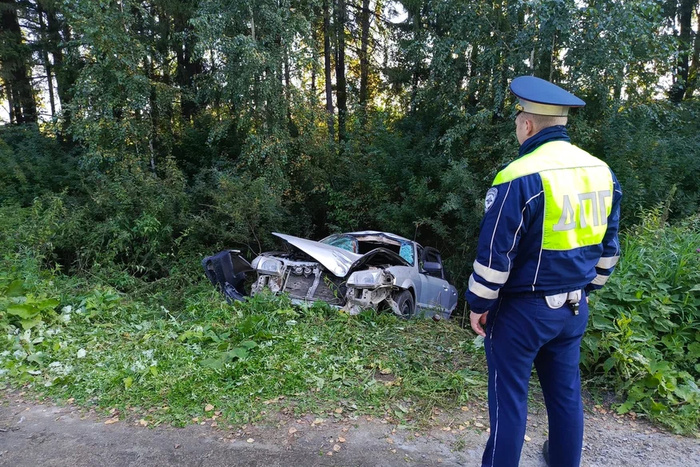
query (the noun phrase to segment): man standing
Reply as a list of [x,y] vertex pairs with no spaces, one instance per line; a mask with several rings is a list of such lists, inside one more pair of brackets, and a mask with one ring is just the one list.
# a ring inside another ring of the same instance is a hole
[[473,330],[483,336],[489,371],[488,395],[491,432],[482,459],[482,466],[508,467],[518,465],[526,428],[528,384],[534,362],[544,396],[549,420],[549,438],[542,451],[549,466],[579,466],[583,439],[583,412],[579,368],[580,343],[588,320],[587,293],[604,286],[619,258],[618,230],[621,189],[613,173],[605,163],[571,144],[565,127],[569,108],[585,106],[583,101],[560,87],[539,78],[524,76],[513,79],[510,88],[517,98],[516,134],[520,145],[519,157],[499,172],[487,193],[476,258],[466,295],[471,310],[470,319]]

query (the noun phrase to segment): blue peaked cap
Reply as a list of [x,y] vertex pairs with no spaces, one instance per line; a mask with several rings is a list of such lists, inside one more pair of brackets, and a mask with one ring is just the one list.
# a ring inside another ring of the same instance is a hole
[[585,106],[585,102],[571,93],[548,81],[532,76],[522,76],[513,79],[510,85],[510,89],[520,102],[516,106],[517,110],[539,115],[556,116],[567,116],[569,108]]

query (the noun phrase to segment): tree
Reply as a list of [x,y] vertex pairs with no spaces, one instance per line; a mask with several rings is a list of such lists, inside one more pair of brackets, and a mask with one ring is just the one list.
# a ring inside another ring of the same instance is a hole
[[336,39],[335,63],[336,79],[336,100],[338,112],[338,132],[339,152],[343,152],[343,144],[346,140],[347,99],[347,89],[345,59],[346,59],[345,38],[346,17],[347,13],[346,9],[345,0],[334,0],[335,39]]
[[323,39],[324,69],[325,85],[326,110],[328,114],[327,120],[329,136],[332,142],[334,139],[334,113],[332,85],[331,39],[332,31],[331,33],[330,13],[329,0],[323,0],[323,31],[322,29]]
[[18,16],[21,6],[16,0],[0,0],[0,45],[0,77],[4,85],[4,92],[9,104],[10,123],[37,123],[37,107],[32,84],[32,77],[30,72],[32,64],[31,51],[23,36],[19,23]]
[[[692,25],[693,16],[695,16],[695,24],[697,25],[699,16],[697,10],[700,6],[700,1],[696,0],[679,0],[676,5],[674,1],[673,9],[674,15],[678,19],[679,27],[677,61],[674,71],[673,84],[669,92],[670,101],[677,103],[690,96],[694,90],[697,77],[698,55],[698,31],[694,31]],[[691,65],[694,65],[693,74],[691,74]]]

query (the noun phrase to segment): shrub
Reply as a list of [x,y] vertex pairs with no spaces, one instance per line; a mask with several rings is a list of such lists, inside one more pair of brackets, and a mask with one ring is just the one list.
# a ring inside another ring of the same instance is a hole
[[696,215],[676,226],[664,226],[662,220],[662,208],[646,213],[641,224],[627,233],[622,240],[622,260],[607,286],[591,298],[590,328],[583,341],[582,363],[588,377],[610,388],[615,388],[625,401],[617,407],[620,414],[632,411],[641,412],[679,432],[696,432],[700,421],[700,391],[697,384],[700,377],[700,241],[700,216]]
[[77,181],[77,150],[68,151],[54,138],[42,134],[36,125],[23,125],[21,126],[0,126],[0,194],[0,204],[12,201],[24,206],[30,205],[36,197],[49,193],[58,193],[67,188],[76,189],[80,187]]

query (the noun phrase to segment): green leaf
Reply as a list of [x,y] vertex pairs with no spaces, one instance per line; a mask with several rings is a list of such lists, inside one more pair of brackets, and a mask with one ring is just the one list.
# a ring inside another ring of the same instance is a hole
[[24,319],[20,320],[23,329],[26,330],[30,329],[42,323],[42,320],[40,316],[35,316],[35,317],[28,319]]
[[22,280],[14,280],[7,288],[4,294],[8,297],[17,297],[25,295],[25,289]]
[[603,367],[605,372],[608,373],[615,363],[615,361],[614,357],[609,357],[604,363]]
[[594,314],[592,318],[592,323],[594,328],[602,330],[615,330],[611,320],[603,316],[598,314]]
[[700,359],[700,342],[693,342],[689,344],[687,348],[688,352],[688,358],[692,360]]
[[227,357],[231,359],[236,358],[243,359],[247,357],[248,355],[248,351],[246,348],[240,347],[236,347],[230,351],[225,354]]
[[7,307],[7,312],[12,315],[20,317],[22,319],[29,319],[39,314],[40,310],[31,305],[23,304],[15,304]]
[[35,353],[27,356],[26,361],[31,362],[39,363],[40,364],[42,362],[43,356],[41,353]]
[[128,390],[133,384],[133,379],[132,377],[128,377],[123,379],[124,388]]
[[224,362],[220,359],[204,359],[206,360],[202,360],[201,364],[206,367],[219,370],[219,369],[223,369],[224,365]]
[[636,402],[636,401],[628,399],[627,401],[626,401],[617,408],[617,413],[620,414],[624,414],[629,412],[633,407]]
[[58,306],[60,302],[56,299],[47,299],[37,303],[37,305],[41,310],[52,310]]
[[239,345],[244,348],[248,350],[249,350],[257,346],[257,343],[251,340],[248,340],[241,342]]

